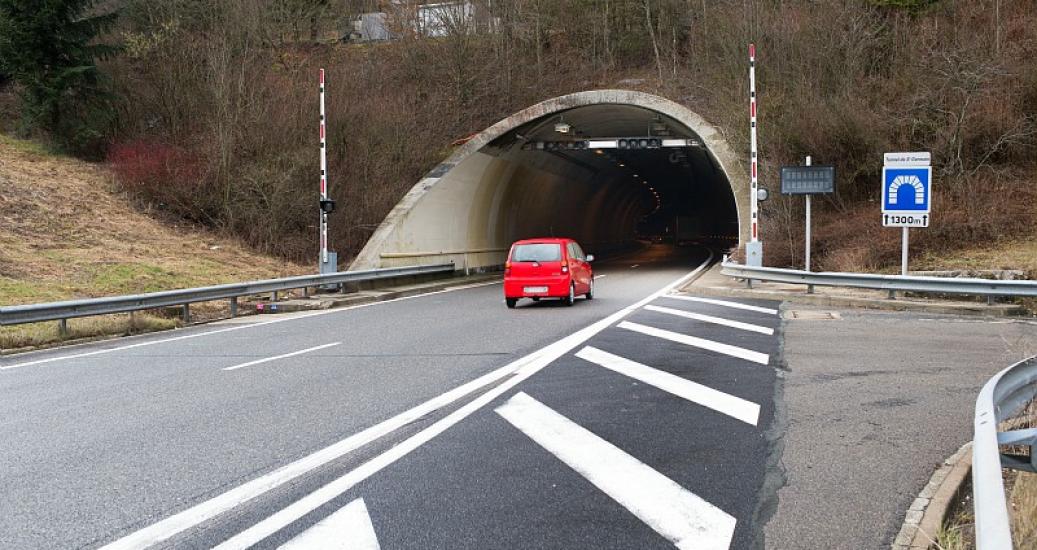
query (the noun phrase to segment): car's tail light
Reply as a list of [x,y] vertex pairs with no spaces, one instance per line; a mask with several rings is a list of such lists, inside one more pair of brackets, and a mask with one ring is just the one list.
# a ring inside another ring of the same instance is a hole
[[510,261],[505,263],[504,268],[504,272],[505,276],[510,275],[511,265]]

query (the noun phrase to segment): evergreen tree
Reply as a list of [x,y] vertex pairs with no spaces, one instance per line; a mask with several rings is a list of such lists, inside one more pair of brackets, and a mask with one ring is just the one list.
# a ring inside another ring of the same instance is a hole
[[115,21],[117,13],[94,15],[89,13],[97,0],[0,0],[0,71],[19,86],[24,114],[23,123],[25,131],[38,128],[47,132],[56,142],[77,153],[96,154],[105,130],[112,120],[112,109],[106,80],[95,62],[115,52],[114,47],[96,42],[97,37]]

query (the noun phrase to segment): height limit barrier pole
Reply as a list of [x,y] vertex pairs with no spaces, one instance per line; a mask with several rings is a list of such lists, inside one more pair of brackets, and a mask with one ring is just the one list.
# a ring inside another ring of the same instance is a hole
[[[325,70],[320,68],[319,75],[320,109],[320,198],[322,202],[328,200],[327,185],[326,137],[325,94]],[[328,223],[328,213],[322,208],[320,214],[320,223],[319,227],[320,239],[320,259],[322,270],[324,265],[328,263],[328,245],[327,241]]]
[[[749,240],[746,244],[746,264],[752,266],[762,266],[762,243],[760,239],[758,198],[758,171],[757,108],[757,100],[755,84],[755,44],[749,43],[749,104],[750,126],[750,174],[751,178],[749,189]],[[747,284],[751,285],[752,281],[747,279]]]

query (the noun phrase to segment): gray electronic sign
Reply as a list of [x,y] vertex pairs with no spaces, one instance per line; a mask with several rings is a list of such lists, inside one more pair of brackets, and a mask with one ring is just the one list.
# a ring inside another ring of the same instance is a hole
[[805,195],[831,193],[835,192],[835,166],[784,166],[781,170],[781,193],[787,195]]

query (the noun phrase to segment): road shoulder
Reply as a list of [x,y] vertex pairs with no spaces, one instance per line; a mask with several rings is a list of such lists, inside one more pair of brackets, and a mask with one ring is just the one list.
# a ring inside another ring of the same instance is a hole
[[[816,319],[825,315],[803,315],[786,321],[784,355],[788,370],[785,374],[784,395],[789,418],[781,463],[788,480],[778,493],[778,507],[765,529],[766,547],[785,550],[800,548],[889,548],[909,507],[929,480],[933,469],[970,437],[973,406],[976,394],[986,379],[1015,360],[1037,351],[1037,331],[1032,321],[984,319],[844,309],[827,320]],[[788,311],[827,311],[800,305],[786,307]]]

